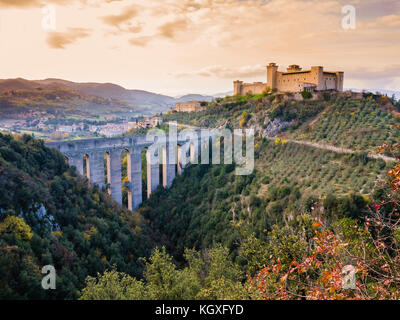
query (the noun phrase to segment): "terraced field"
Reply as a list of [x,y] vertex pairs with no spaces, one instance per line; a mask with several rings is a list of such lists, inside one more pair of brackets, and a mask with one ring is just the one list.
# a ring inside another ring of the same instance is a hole
[[277,142],[266,140],[262,145],[257,148],[260,150],[259,158],[256,162],[256,168],[261,172],[263,177],[261,183],[269,185],[282,185],[287,184],[298,188],[304,192],[312,194],[321,195],[329,193],[342,194],[346,194],[352,191],[358,192],[362,194],[369,194],[372,190],[378,177],[387,166],[384,160],[380,159],[368,159],[365,154],[342,154],[331,151],[319,149],[304,145],[288,142]]
[[379,146],[384,142],[391,144],[400,141],[400,129],[392,126],[400,122],[400,118],[393,113],[382,108],[372,99],[356,100],[341,101],[328,107],[313,121],[311,121],[297,130],[290,133],[289,137],[299,140],[305,140],[315,142],[321,142],[358,151],[366,151],[376,153]]

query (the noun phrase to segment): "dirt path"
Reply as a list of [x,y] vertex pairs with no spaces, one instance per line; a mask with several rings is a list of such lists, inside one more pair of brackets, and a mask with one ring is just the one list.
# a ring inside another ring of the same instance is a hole
[[[294,143],[299,144],[305,145],[320,149],[332,151],[338,153],[346,154],[350,154],[358,152],[354,150],[346,148],[333,146],[328,144],[308,141],[304,141],[291,139],[287,139],[285,138],[284,140]],[[392,162],[396,161],[396,159],[392,157],[384,156],[384,155],[368,153],[368,158],[373,159],[382,159],[387,162]],[[202,129],[201,128],[182,124],[178,124],[178,126],[181,126],[189,128],[194,130],[198,129]],[[280,137],[268,137],[266,138],[270,140],[281,139]]]
[[[314,142],[308,141],[302,141],[290,139],[283,139],[290,142],[309,146],[325,150],[328,150],[333,151],[338,153],[349,154],[355,153],[358,152],[354,150],[341,147],[338,147],[331,145],[323,143]],[[374,159],[378,159],[380,158],[387,162],[391,162],[396,161],[396,159],[392,157],[384,156],[384,155],[368,153],[368,158]],[[279,139],[279,137],[273,137],[271,138],[267,138],[271,140]]]

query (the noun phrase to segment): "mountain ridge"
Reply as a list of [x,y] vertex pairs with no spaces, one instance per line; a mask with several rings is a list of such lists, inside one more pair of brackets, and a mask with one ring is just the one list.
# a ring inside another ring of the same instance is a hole
[[79,91],[88,95],[121,100],[126,102],[134,106],[148,106],[159,107],[157,111],[165,111],[174,106],[176,102],[179,102],[191,100],[202,100],[211,101],[214,96],[195,94],[189,94],[178,97],[174,97],[139,89],[127,89],[119,85],[109,82],[105,83],[89,82],[75,82],[67,80],[55,78],[49,78],[41,80],[29,80],[22,78],[17,78],[13,79],[0,79],[0,92],[12,90],[31,90],[39,88],[46,89],[64,89],[66,88]]

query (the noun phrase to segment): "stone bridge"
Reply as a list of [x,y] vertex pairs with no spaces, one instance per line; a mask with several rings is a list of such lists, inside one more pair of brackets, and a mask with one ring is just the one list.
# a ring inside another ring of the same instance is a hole
[[128,209],[135,210],[142,202],[142,166],[141,157],[142,151],[146,151],[147,167],[147,197],[155,190],[160,183],[160,164],[162,168],[162,182],[165,188],[171,186],[176,174],[181,174],[189,161],[196,163],[202,147],[209,150],[210,136],[196,135],[182,139],[166,135],[140,136],[119,137],[103,139],[93,139],[45,143],[49,147],[57,148],[64,155],[71,166],[75,166],[80,174],[86,176],[91,184],[96,184],[101,188],[105,187],[110,195],[120,204],[122,204],[122,192],[121,155],[124,150],[127,154],[127,177],[128,183],[124,186],[128,187]]

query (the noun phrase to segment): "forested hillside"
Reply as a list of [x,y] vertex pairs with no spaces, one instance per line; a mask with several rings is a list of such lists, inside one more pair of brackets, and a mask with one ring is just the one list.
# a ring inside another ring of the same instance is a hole
[[185,248],[205,249],[220,243],[228,247],[235,256],[242,235],[239,231],[245,229],[248,235],[254,233],[260,237],[264,237],[264,233],[272,230],[274,224],[283,225],[287,222],[296,218],[300,212],[308,213],[319,203],[325,207],[326,217],[332,221],[347,217],[356,219],[363,218],[368,205],[377,189],[378,177],[383,174],[387,165],[384,160],[368,159],[356,154],[340,154],[291,143],[278,142],[262,139],[256,148],[256,169],[250,176],[237,176],[234,172],[234,165],[195,165],[190,167],[182,177],[178,177],[171,190],[159,189],[138,211],[145,217],[158,237],[158,243],[164,243],[177,259],[181,257]]
[[[156,249],[146,261],[143,280],[129,276],[115,269],[98,276],[88,278],[80,299],[347,299],[400,299],[400,249],[399,226],[400,169],[398,164],[388,173],[389,177],[375,186],[373,193],[366,198],[354,191],[345,196],[325,195],[306,196],[301,185],[280,184],[270,185],[268,189],[261,188],[259,179],[265,177],[257,171],[253,175],[240,177],[233,174],[233,166],[215,166],[195,165],[188,168],[182,176],[177,179],[170,190],[159,188],[138,211],[147,219],[156,235],[157,243],[163,244],[164,248]],[[345,266],[353,268],[356,275],[353,289],[344,288],[342,271]],[[385,146],[389,152],[400,154],[400,148]]]
[[[143,283],[113,271],[96,278],[89,278],[82,299],[104,298],[114,299],[117,291],[122,299],[300,299],[398,299],[400,295],[399,269],[400,255],[399,226],[399,165],[393,160],[398,156],[399,128],[398,106],[386,97],[367,95],[362,99],[333,98],[328,96],[322,101],[291,101],[275,102],[275,97],[267,95],[245,97],[229,97],[210,104],[208,110],[197,113],[169,113],[164,120],[204,127],[256,128],[256,169],[250,176],[235,176],[234,165],[192,165],[176,180],[170,190],[160,188],[137,210],[149,223],[157,241],[165,246],[166,250],[155,250],[146,265]],[[356,271],[355,291],[344,288],[342,270],[347,264]],[[338,147],[345,146],[353,149],[344,151],[299,143],[304,138]],[[112,284],[113,291],[103,287],[105,282]],[[379,157],[378,151],[392,158]]]
[[[97,188],[89,188],[87,180],[78,176],[76,171],[68,167],[63,156],[57,151],[45,147],[42,141],[35,140],[29,136],[15,137],[0,134],[0,299],[73,299],[78,297],[78,290],[82,289],[86,277],[114,267],[120,270],[136,276],[141,276],[142,264],[140,257],[149,255],[151,248],[149,233],[140,216],[123,209]],[[57,271],[57,290],[46,291],[41,288],[42,268],[46,265],[53,265]]]

